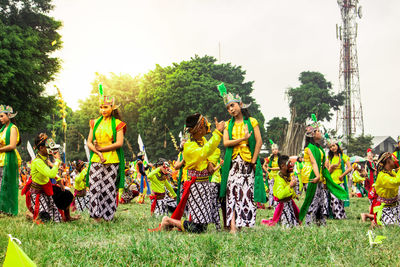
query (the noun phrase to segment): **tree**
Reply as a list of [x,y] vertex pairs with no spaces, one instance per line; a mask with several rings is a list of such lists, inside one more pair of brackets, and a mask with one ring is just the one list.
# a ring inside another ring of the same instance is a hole
[[347,154],[350,156],[364,156],[366,153],[367,149],[371,147],[372,146],[372,142],[373,136],[369,135],[361,135],[357,137],[351,136],[350,137],[347,144],[343,144],[347,150]]
[[250,114],[258,120],[262,136],[265,137],[264,118],[260,111],[259,106],[251,96],[253,90],[251,82],[245,82],[245,73],[240,66],[233,66],[229,64],[216,64],[216,59],[209,56],[200,57],[196,56],[188,61],[183,61],[164,68],[158,65],[154,69],[144,76],[142,87],[139,97],[140,103],[138,129],[147,148],[149,157],[153,160],[159,157],[175,158],[177,154],[172,143],[167,129],[170,129],[173,136],[178,139],[179,132],[183,130],[186,117],[197,112],[205,114],[212,123],[214,117],[226,120],[230,118],[224,106],[223,101],[217,90],[217,84],[224,82],[229,92],[240,94],[244,103],[252,103],[249,109]]
[[31,132],[38,127],[38,122],[43,122],[43,127],[47,122],[45,119],[47,115],[52,113],[55,106],[55,102],[54,97],[44,95],[45,85],[50,81],[54,79],[54,74],[60,69],[60,60],[49,55],[61,47],[60,35],[56,32],[61,27],[61,22],[55,20],[47,15],[51,11],[53,7],[50,0],[22,0],[8,1],[0,1],[0,96],[1,102],[10,105],[19,112],[18,119],[18,125],[22,133],[26,131]]
[[294,155],[300,152],[304,138],[306,122],[313,112],[320,121],[330,121],[333,116],[332,109],[337,111],[344,102],[345,98],[343,92],[335,95],[332,91],[332,84],[326,80],[322,74],[318,72],[313,72],[307,71],[301,73],[299,77],[301,84],[298,88],[289,88],[286,93],[288,97],[291,114],[291,118],[286,135],[284,145],[282,150],[289,155]]
[[[284,140],[286,131],[288,124],[289,123],[287,119],[283,117],[282,118],[276,117],[273,118],[267,122],[266,133],[268,139],[272,139],[279,147],[282,147]],[[266,143],[268,148],[270,148],[270,143],[268,142],[264,142]]]

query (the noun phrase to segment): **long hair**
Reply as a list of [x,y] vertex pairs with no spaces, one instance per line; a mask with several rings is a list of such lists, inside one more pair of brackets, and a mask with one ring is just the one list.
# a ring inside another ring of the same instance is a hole
[[[337,152],[336,152],[339,156],[342,155],[343,155],[343,151],[339,145],[340,144],[336,144],[338,149],[337,148]],[[330,150],[332,149],[329,149],[328,155],[328,159],[331,160],[334,156],[335,153]]]
[[241,108],[241,112],[244,119],[248,119],[250,118],[250,114],[247,108]]
[[122,120],[122,117],[118,109],[114,109],[111,114],[111,116],[112,116],[117,119],[120,120]]
[[312,137],[307,137],[306,135],[305,140],[305,144],[304,148],[308,147],[308,146],[310,143],[318,147],[320,147],[320,144],[315,142],[314,138]]
[[[271,163],[273,160],[274,160],[275,156],[273,153],[270,158]],[[278,152],[276,156],[278,157],[278,162],[279,160],[279,159],[281,156],[282,155]]]

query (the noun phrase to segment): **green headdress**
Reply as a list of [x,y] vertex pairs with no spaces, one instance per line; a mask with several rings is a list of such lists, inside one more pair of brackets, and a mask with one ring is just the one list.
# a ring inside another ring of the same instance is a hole
[[272,139],[269,139],[269,141],[271,145],[271,149],[279,149],[279,146],[278,145],[274,143]]
[[109,96],[105,96],[104,93],[102,84],[100,82],[99,86],[98,91],[99,89],[99,98],[100,106],[103,105],[109,105],[113,107],[113,109],[118,109],[116,108],[120,107],[115,105],[115,101],[114,97]]
[[2,105],[0,105],[0,113],[4,113],[8,114],[8,116],[10,119],[15,117],[18,113],[19,112],[14,113],[13,110],[14,109],[10,106]]
[[309,137],[313,137],[313,133],[318,129],[319,129],[320,125],[320,123],[318,122],[315,114],[311,114],[311,118],[312,120],[311,124],[306,127],[306,136]]
[[[225,106],[226,106],[233,102],[242,103],[242,99],[241,98],[237,93],[235,97],[232,93],[228,93],[224,83],[220,83],[222,84],[217,85],[217,88],[220,93],[221,97],[223,97],[224,102]],[[243,108],[247,108],[252,104],[243,104]]]

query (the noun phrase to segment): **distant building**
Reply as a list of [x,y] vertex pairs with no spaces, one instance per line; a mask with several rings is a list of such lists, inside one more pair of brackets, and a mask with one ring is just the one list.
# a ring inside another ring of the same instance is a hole
[[397,145],[397,142],[390,136],[374,136],[372,142],[373,143],[372,148],[374,154],[379,154],[383,152],[388,152],[392,153]]

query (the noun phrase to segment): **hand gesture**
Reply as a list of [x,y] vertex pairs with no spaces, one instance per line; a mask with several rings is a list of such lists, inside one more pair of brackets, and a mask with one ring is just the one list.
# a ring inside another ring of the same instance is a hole
[[225,127],[225,123],[224,121],[218,122],[218,121],[216,117],[214,117],[216,128],[216,129],[222,133]]
[[314,183],[318,183],[320,179],[320,176],[318,176],[314,178],[311,182]]
[[250,132],[249,134],[248,127],[246,124],[244,127],[245,137],[244,135],[244,140],[248,140],[251,136],[253,132]]
[[94,145],[96,150],[100,152],[101,152],[101,148],[97,142],[97,140],[94,140],[93,145]]
[[53,153],[54,158],[60,160],[60,154],[58,150],[54,152]]
[[297,181],[297,179],[293,177],[293,178],[290,183],[289,185],[292,189],[295,185],[296,187]]
[[100,159],[101,163],[104,163],[106,160],[101,152],[99,152],[98,155]]

